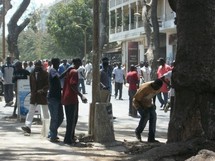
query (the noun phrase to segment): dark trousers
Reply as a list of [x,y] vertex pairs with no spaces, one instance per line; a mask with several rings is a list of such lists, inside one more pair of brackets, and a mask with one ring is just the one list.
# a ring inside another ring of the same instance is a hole
[[171,106],[170,113],[170,117],[171,119],[172,115],[174,107],[174,103],[175,99],[174,96],[171,96],[170,99],[170,108]]
[[129,99],[129,115],[133,116],[137,116],[137,110],[133,107],[132,103],[133,99],[133,97],[135,94],[137,90],[130,90],[128,91]]
[[64,139],[64,143],[69,144],[74,143],[75,141],[75,137],[74,139],[75,133],[75,128],[77,123],[78,117],[78,103],[76,104],[65,105],[66,121],[67,122],[66,129],[66,133]]
[[49,133],[49,137],[54,139],[56,138],[58,133],[58,129],[62,123],[64,118],[63,109],[61,102],[61,100],[60,99],[52,98],[48,98],[48,106],[50,113],[51,118],[50,123],[50,128],[49,126],[50,131]]
[[119,99],[123,98],[122,97],[122,91],[123,83],[115,82],[115,99],[118,95],[118,90],[119,92]]
[[[159,101],[161,104],[162,105],[166,105],[168,101],[168,92],[164,92],[166,93],[163,92],[161,92],[157,94],[157,97]],[[163,99],[162,97],[161,93],[162,94],[163,94]]]
[[138,109],[138,111],[141,117],[139,123],[138,127],[136,128],[136,132],[138,133],[142,133],[146,125],[148,120],[149,120],[149,126],[148,141],[152,141],[155,140],[156,123],[157,117],[156,110],[156,106],[155,108],[154,106],[149,108],[143,109]]
[[14,98],[13,93],[13,89],[14,91],[13,87],[14,89],[13,84],[4,84],[4,94],[5,102],[8,103],[11,101],[13,101],[13,96]]

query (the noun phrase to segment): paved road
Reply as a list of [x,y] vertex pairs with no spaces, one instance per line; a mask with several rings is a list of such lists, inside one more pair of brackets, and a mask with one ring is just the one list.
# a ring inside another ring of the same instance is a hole
[[[1,140],[0,145],[0,160],[4,161],[11,160],[18,160],[22,161],[26,160],[46,160],[75,161],[82,160],[86,161],[97,160],[114,160],[113,157],[123,156],[123,150],[121,146],[117,146],[114,148],[108,148],[103,145],[97,143],[93,143],[93,148],[81,148],[75,147],[65,146],[62,142],[57,144],[48,142],[47,138],[41,136],[41,125],[32,125],[32,134],[30,137],[24,136],[22,132],[21,127],[24,123],[16,119],[7,119],[4,117],[11,116],[14,107],[3,107],[5,102],[0,102],[0,136]],[[113,108],[113,114],[116,118],[114,122],[115,137],[117,141],[122,142],[125,140],[130,141],[136,141],[134,130],[138,124],[139,118],[133,118],[128,116],[128,89],[124,85],[123,94],[123,100],[116,100],[113,96],[111,100]],[[87,85],[86,88],[87,93],[86,96],[88,99],[88,104],[84,104],[80,103],[79,114],[79,118],[76,130],[76,134],[83,134],[87,135],[88,131],[89,107],[89,103],[91,102],[91,86]],[[167,130],[169,119],[169,113],[170,112],[166,113],[158,108],[157,113],[158,114],[156,139],[162,142],[166,142],[166,138]],[[62,140],[65,133],[65,121],[59,129],[60,140]],[[147,141],[148,125],[142,135],[143,140]],[[157,101],[157,105],[159,108],[159,104]]]

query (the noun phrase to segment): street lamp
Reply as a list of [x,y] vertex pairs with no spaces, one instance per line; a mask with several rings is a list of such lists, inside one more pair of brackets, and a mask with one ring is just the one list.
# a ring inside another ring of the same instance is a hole
[[84,37],[84,62],[86,66],[86,56],[87,42],[86,31],[88,27],[87,25],[83,24],[77,24],[76,27],[78,27],[82,29]]

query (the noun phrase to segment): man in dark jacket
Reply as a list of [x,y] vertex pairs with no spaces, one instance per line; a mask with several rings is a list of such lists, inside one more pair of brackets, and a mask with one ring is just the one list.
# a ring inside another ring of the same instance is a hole
[[30,88],[31,92],[30,103],[29,111],[26,117],[25,124],[26,125],[22,127],[22,130],[26,133],[30,134],[31,132],[31,127],[33,119],[37,105],[41,105],[43,114],[43,119],[49,119],[48,107],[47,102],[47,93],[49,86],[48,76],[48,72],[43,69],[41,61],[36,61],[35,63],[35,67],[34,71],[30,74]]

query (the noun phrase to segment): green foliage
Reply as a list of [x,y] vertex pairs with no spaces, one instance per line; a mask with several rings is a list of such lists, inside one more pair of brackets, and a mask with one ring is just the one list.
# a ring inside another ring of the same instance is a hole
[[86,28],[87,44],[87,53],[89,53],[92,49],[92,10],[86,5],[84,0],[75,0],[68,4],[62,3],[57,4],[53,7],[50,12],[47,22],[48,33],[53,36],[57,43],[66,54],[75,57],[77,56],[82,58],[84,55],[84,36],[85,30]]
[[23,61],[31,61],[39,59],[50,59],[53,57],[64,58],[68,58],[70,57],[66,56],[64,52],[59,48],[54,40],[49,34],[45,32],[41,33],[40,29],[39,31],[35,33],[32,29],[28,29],[28,30],[22,32],[19,37],[18,42],[19,49],[20,53],[20,60]]
[[28,28],[32,29],[34,32],[38,32],[38,29],[37,24],[41,19],[40,15],[41,17],[41,11],[39,9],[34,12],[30,14],[30,25],[29,23]]

